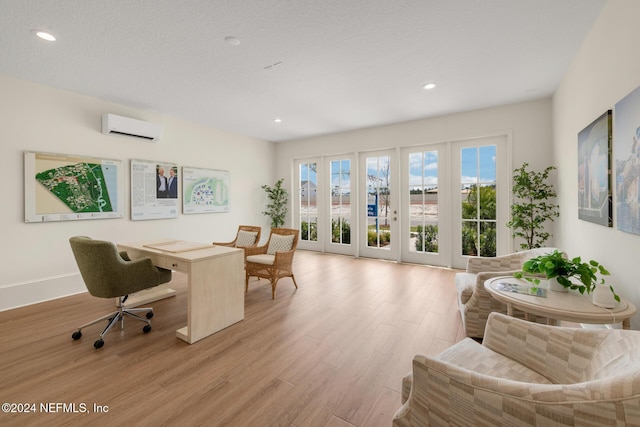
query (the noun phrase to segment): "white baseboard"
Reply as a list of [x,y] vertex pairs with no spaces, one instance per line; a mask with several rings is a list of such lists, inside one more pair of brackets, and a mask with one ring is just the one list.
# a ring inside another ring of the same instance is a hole
[[72,295],[88,291],[79,273],[72,274],[64,275],[26,282],[11,284],[0,287],[0,311],[8,310]]

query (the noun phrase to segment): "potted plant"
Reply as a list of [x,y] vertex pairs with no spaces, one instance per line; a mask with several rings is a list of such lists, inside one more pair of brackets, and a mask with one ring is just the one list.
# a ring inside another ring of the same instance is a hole
[[513,177],[513,188],[514,200],[511,206],[511,220],[506,225],[513,230],[511,235],[515,238],[520,237],[526,241],[520,244],[521,249],[529,249],[541,247],[543,243],[552,236],[549,232],[544,231],[544,225],[547,220],[553,221],[555,217],[559,217],[558,205],[548,202],[557,196],[553,186],[547,182],[550,172],[556,168],[551,165],[540,172],[526,170],[529,163],[525,163],[519,168],[514,170]]
[[262,214],[270,217],[271,221],[271,228],[277,228],[284,225],[287,211],[288,191],[281,186],[284,180],[282,177],[276,183],[274,187],[271,187],[267,185],[262,185],[262,189],[266,192],[269,199],[269,202],[266,210],[262,212]]
[[[542,276],[551,281],[555,279],[559,285],[566,289],[578,290],[581,294],[594,292],[599,285],[605,285],[605,281],[602,276],[610,275],[609,271],[594,259],[584,263],[579,256],[572,259],[567,258],[562,252],[556,250],[547,254],[532,258],[525,262],[521,271],[514,273],[514,277],[524,279],[537,285],[540,283],[540,277]],[[620,302],[620,298],[615,292],[612,286],[608,285],[615,301]]]

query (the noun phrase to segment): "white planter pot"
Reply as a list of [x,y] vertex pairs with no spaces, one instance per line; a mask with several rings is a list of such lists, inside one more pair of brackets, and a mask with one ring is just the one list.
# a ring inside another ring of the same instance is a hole
[[552,291],[561,292],[568,292],[568,289],[563,286],[558,282],[557,278],[550,278],[552,279],[548,279],[548,289]]
[[592,301],[594,305],[606,308],[615,308],[617,303],[612,292],[608,285],[604,284],[598,284],[595,288],[592,293]]

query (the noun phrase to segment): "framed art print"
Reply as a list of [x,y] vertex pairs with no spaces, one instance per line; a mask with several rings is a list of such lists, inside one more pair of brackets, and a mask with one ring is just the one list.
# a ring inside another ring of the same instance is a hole
[[640,234],[640,148],[639,144],[640,136],[640,86],[617,103],[615,107],[615,121],[614,126],[615,140],[614,144],[616,192],[616,228],[622,231],[635,234]]
[[612,111],[608,110],[578,134],[578,213],[579,219],[610,227],[612,226],[612,206],[610,168],[611,158],[612,118]]

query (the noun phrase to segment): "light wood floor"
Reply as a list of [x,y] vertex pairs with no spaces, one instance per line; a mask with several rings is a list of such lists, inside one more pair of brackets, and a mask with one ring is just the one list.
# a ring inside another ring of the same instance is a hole
[[[176,296],[154,303],[153,331],[144,335],[141,322],[128,321],[124,331],[110,331],[101,350],[92,347],[102,326],[87,328],[81,340],[72,342],[71,335],[76,327],[113,309],[113,302],[83,294],[0,313],[0,403],[36,404],[36,413],[0,414],[0,425],[57,425],[214,426],[390,426],[393,413],[400,405],[401,377],[411,370],[411,360],[415,353],[434,355],[463,338],[453,281],[454,270],[298,251],[294,260],[298,291],[289,278],[280,280],[274,301],[267,280],[252,279],[246,296],[245,320],[191,346],[175,337],[175,331],[186,324],[186,277],[176,272],[171,286],[178,291]],[[86,405],[88,413],[40,413],[40,403]],[[109,408],[107,413],[93,413],[94,404]]]

